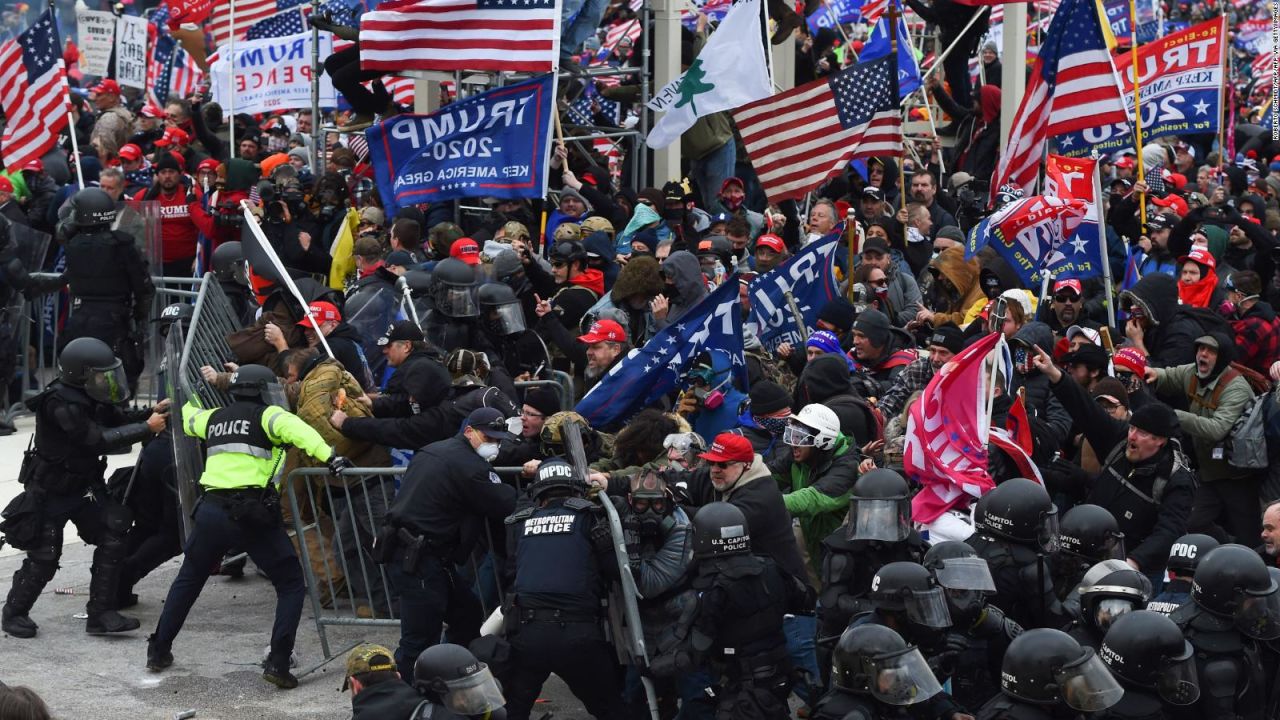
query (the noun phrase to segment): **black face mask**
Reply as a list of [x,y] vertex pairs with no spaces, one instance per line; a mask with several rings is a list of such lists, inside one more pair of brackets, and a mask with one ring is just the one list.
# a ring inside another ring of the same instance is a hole
[[663,293],[670,302],[678,302],[680,298],[680,293],[676,285],[668,283],[669,284],[665,284]]
[[682,208],[668,208],[663,210],[662,216],[669,224],[679,224],[683,222],[685,214],[685,210]]

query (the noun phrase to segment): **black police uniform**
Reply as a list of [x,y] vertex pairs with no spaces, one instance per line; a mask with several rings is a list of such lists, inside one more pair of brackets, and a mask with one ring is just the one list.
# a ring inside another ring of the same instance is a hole
[[144,364],[142,339],[154,291],[146,262],[138,250],[134,239],[122,232],[101,228],[76,232],[65,244],[66,269],[64,274],[74,300],[72,313],[59,337],[59,354],[69,341],[82,337],[95,337],[107,343],[122,361],[131,386],[135,386]]
[[953,619],[957,624],[948,632],[947,646],[959,648],[955,663],[955,671],[951,678],[951,695],[962,707],[977,708],[999,691],[1000,668],[1005,651],[1012,640],[1022,633],[1023,629],[1018,623],[1007,618],[997,606],[985,605],[976,620],[966,626],[960,625],[960,619],[953,614]]
[[1070,622],[1054,591],[1049,559],[1028,546],[989,535],[978,529],[976,534],[966,541],[987,562],[998,591],[991,602],[1004,610],[1007,617],[1027,628],[1041,627],[1062,628]]
[[811,710],[810,717],[814,720],[910,720],[913,716],[906,709],[877,703],[866,697],[835,688],[824,695]]
[[449,641],[464,646],[477,636],[482,619],[480,603],[469,586],[459,580],[454,565],[469,559],[482,533],[484,519],[502,520],[515,509],[516,489],[501,483],[489,464],[478,455],[462,435],[428,445],[415,454],[402,480],[401,488],[388,511],[385,541],[395,541],[386,558],[388,573],[400,595],[401,636],[395,657],[403,677],[412,676],[414,662],[422,650],[439,642],[442,625],[447,621]]
[[977,720],[1085,720],[1084,714],[1069,710],[1065,710],[1058,706],[1048,706],[1020,701],[1001,693],[986,703],[976,715]]
[[108,499],[103,474],[107,465],[102,454],[134,444],[152,434],[144,420],[151,410],[130,412],[92,400],[85,391],[56,381],[43,392],[25,403],[37,415],[33,450],[24,460],[21,473],[27,492],[43,493],[42,519],[37,534],[20,569],[15,572],[13,585],[6,600],[5,616],[27,615],[47,583],[55,575],[63,547],[63,531],[68,520],[74,523],[82,540],[95,546],[88,609],[90,630],[97,616],[116,608],[120,572],[128,549],[124,540],[130,521],[128,511]]
[[1266,717],[1265,706],[1267,687],[1259,643],[1239,631],[1230,617],[1219,616],[1202,609],[1194,602],[1188,602],[1169,616],[1181,629],[1194,648],[1201,693],[1199,701],[1187,709],[1186,718],[1232,718],[1236,720],[1261,720]]
[[173,482],[175,467],[172,433],[176,430],[170,427],[146,444],[141,451],[135,473],[127,473],[121,480],[134,482],[126,503],[133,516],[133,524],[125,538],[128,550],[119,584],[119,595],[122,607],[133,604],[137,600],[132,594],[133,586],[166,561],[182,553],[182,531],[179,504]]
[[[399,679],[389,679],[365,687],[352,697],[352,713],[351,720],[410,720],[420,705],[429,704],[415,689]],[[434,713],[428,717],[436,720],[450,716]]]
[[591,715],[601,719],[621,717],[624,713],[614,653],[604,637],[602,603],[607,591],[606,576],[617,577],[618,569],[606,521],[595,504],[583,498],[551,498],[542,507],[528,508],[507,519],[513,535],[508,555],[515,564],[508,620],[508,639],[512,647],[511,668],[505,679],[508,715],[511,720],[524,720],[528,716],[548,675],[553,672],[562,678]]
[[1191,601],[1191,580],[1184,578],[1176,578],[1166,583],[1163,590],[1148,603],[1146,609],[1168,615],[1172,614],[1175,610]]

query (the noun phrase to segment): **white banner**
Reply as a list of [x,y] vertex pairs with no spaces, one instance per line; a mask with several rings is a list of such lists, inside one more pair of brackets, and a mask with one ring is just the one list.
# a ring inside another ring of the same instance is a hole
[[[286,109],[311,108],[311,32],[251,41],[237,41],[234,46],[235,70],[233,75],[227,44],[211,58],[211,68],[213,100],[225,108],[233,107],[236,113],[255,113]],[[319,105],[331,107],[337,103],[331,79],[327,73],[321,76],[319,86]],[[321,62],[332,53],[332,34],[320,33],[319,58]]]
[[118,20],[116,39],[116,79],[120,85],[145,90],[147,63],[147,42],[148,38],[147,22],[144,18],[133,16],[121,16]]
[[79,64],[80,69],[85,75],[105,76],[108,72],[109,63],[115,43],[116,18],[111,12],[77,9],[76,15],[79,38],[80,53]]

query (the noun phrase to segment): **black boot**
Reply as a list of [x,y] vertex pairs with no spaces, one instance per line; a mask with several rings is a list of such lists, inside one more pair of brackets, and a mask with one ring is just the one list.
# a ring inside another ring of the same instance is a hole
[[269,655],[264,664],[263,678],[268,682],[282,689],[295,689],[298,685],[298,679],[290,672],[290,657],[286,654],[282,661],[274,655]]
[[171,666],[174,660],[171,650],[168,646],[161,647],[157,642],[154,634],[148,637],[147,656],[147,669],[153,672],[159,672]]
[[6,604],[0,614],[3,632],[15,638],[26,639],[34,638],[38,630],[37,624],[32,621],[25,612],[20,611]]
[[[86,624],[86,633],[93,635],[98,635],[133,631],[140,627],[140,622],[135,618],[124,616],[117,612],[119,581],[121,566],[118,562],[105,562],[96,562],[91,569],[90,598],[86,606],[87,619]],[[105,554],[106,544],[99,546],[94,555]]]

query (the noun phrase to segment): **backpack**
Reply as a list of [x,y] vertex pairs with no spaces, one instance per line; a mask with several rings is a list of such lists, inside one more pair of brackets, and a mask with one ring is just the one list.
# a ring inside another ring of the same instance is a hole
[[1224,444],[1227,462],[1232,466],[1240,469],[1257,470],[1266,468],[1269,464],[1269,453],[1267,433],[1267,417],[1269,405],[1274,407],[1274,399],[1271,392],[1257,396],[1246,406],[1228,434]]
[[[821,402],[829,407],[838,402],[851,404],[861,409],[866,417],[868,427],[874,430],[874,436],[864,442],[870,442],[884,439],[884,428],[885,424],[883,413],[872,401],[853,393],[846,393],[833,396]],[[863,439],[852,439],[855,444]]]

